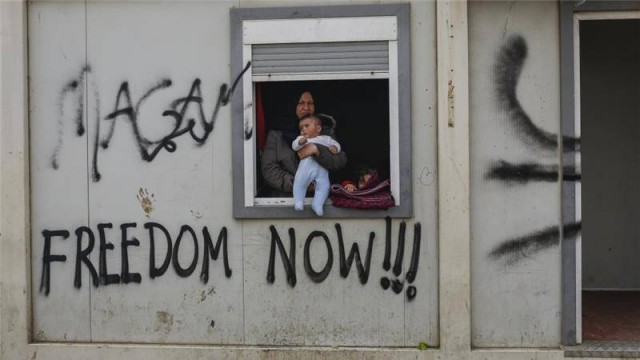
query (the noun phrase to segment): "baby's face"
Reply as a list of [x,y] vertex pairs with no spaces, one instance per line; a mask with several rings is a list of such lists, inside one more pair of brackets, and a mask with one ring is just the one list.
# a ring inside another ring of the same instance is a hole
[[363,174],[359,179],[357,186],[359,189],[364,187],[369,180],[370,180],[372,176],[370,173],[365,173],[367,174]]
[[307,118],[300,121],[299,124],[300,134],[305,137],[310,138],[320,135],[322,129],[320,125],[312,118]]

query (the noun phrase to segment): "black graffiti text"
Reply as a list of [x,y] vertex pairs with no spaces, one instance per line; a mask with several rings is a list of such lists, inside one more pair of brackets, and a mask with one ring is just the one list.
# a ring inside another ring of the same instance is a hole
[[[119,234],[120,272],[108,269],[107,262],[108,252],[117,251],[114,243],[109,241],[115,231],[113,223],[98,223],[95,230],[83,225],[75,229],[76,249],[74,254],[61,254],[52,252],[52,244],[68,239],[70,235],[69,230],[42,230],[44,242],[40,291],[48,296],[51,286],[51,269],[54,262],[65,263],[68,255],[75,255],[74,279],[73,283],[76,288],[82,288],[82,274],[83,268],[88,271],[94,287],[118,284],[142,283],[142,273],[131,271],[129,264],[129,248],[140,246],[140,241],[129,233],[139,225],[132,223],[121,223]],[[147,231],[149,248],[149,260],[148,275],[150,279],[158,278],[165,274],[171,264],[177,276],[185,278],[190,276],[195,272],[202,248],[200,279],[205,284],[209,279],[209,260],[217,260],[221,252],[225,275],[228,279],[232,274],[228,258],[228,235],[226,227],[222,227],[215,244],[207,226],[203,227],[200,237],[190,225],[182,225],[174,241],[170,233],[162,224],[147,221],[143,226]],[[188,264],[181,263],[179,258],[180,250],[188,240],[192,242],[193,256]],[[163,241],[166,249],[163,254],[156,254],[156,245]],[[95,250],[98,254],[98,267],[89,257]]]
[[[305,241],[303,253],[303,260],[305,272],[313,282],[320,283],[326,279],[330,272],[333,266],[333,247],[329,238],[325,232],[316,230],[311,232],[307,237]],[[295,287],[297,280],[295,258],[296,240],[294,228],[289,228],[289,252],[287,252],[279,234],[273,225],[270,227],[271,235],[271,243],[267,279],[269,283],[275,282],[275,261],[276,247],[278,248],[283,265],[287,278],[287,282],[291,287]],[[371,232],[369,238],[365,260],[363,265],[358,243],[352,243],[348,258],[346,254],[344,241],[340,224],[335,224],[339,250],[340,274],[342,278],[347,278],[354,261],[355,261],[359,279],[362,284],[366,284],[368,280],[370,269],[372,251],[375,233]],[[327,249],[327,258],[324,267],[319,271],[313,268],[311,261],[311,253],[310,249],[312,241],[322,241],[325,245]]]
[[[322,231],[315,230],[309,233],[304,243],[303,252],[303,263],[305,272],[312,282],[321,283],[327,278],[331,271],[334,263],[334,246],[328,234]],[[386,277],[381,278],[381,285],[385,290],[391,286],[394,292],[398,294],[403,291],[405,281],[410,284],[415,281],[418,269],[421,238],[421,226],[419,222],[414,225],[414,235],[412,253],[409,268],[405,275],[404,280],[401,280],[404,254],[406,223],[402,222],[400,226],[396,256],[392,273],[396,279],[390,280]],[[296,250],[296,231],[292,228],[288,229],[289,238],[288,249],[274,225],[270,226],[271,237],[267,277],[268,283],[275,283],[276,248],[280,256],[288,285],[294,288],[297,283]],[[364,261],[358,243],[353,243],[347,256],[341,225],[335,224],[339,261],[339,270],[341,278],[347,278],[354,263],[360,283],[364,285],[368,283],[371,265],[371,257],[376,233],[370,232]],[[311,253],[310,248],[313,241],[320,241],[327,249],[326,261],[321,269],[314,268],[311,261]],[[386,219],[385,255],[382,268],[386,271],[390,270],[391,238],[391,218]],[[407,287],[407,297],[411,302],[418,292],[413,284]]]
[[[242,71],[235,79],[230,87],[225,83],[220,85],[217,99],[212,114],[207,117],[204,112],[201,85],[201,80],[197,78],[193,81],[187,95],[171,101],[166,110],[162,112],[162,117],[169,118],[171,122],[170,131],[158,139],[153,140],[144,135],[140,126],[140,110],[143,104],[153,95],[159,91],[171,87],[174,83],[168,78],[162,79],[152,86],[134,103],[128,81],[122,82],[117,91],[113,110],[102,119],[99,108],[100,99],[94,86],[93,93],[96,103],[94,121],[95,129],[92,150],[91,172],[93,182],[99,182],[102,176],[99,169],[99,149],[107,150],[113,138],[116,126],[120,122],[128,122],[132,133],[135,139],[137,149],[142,160],[149,162],[153,161],[163,149],[170,153],[177,151],[175,139],[186,134],[198,145],[203,145],[208,139],[214,128],[220,109],[228,104],[240,80],[251,65],[249,61]],[[85,106],[83,98],[88,76],[92,69],[88,65],[83,68],[78,77],[67,82],[61,91],[59,96],[60,118],[58,122],[58,139],[53,153],[51,157],[51,166],[55,169],[59,169],[59,162],[58,155],[62,146],[62,140],[64,136],[63,125],[64,110],[63,105],[65,97],[73,95],[78,97],[77,106],[75,113],[76,136],[84,136],[85,131],[82,119]],[[195,119],[186,115],[196,113]],[[107,127],[105,135],[102,131],[103,126]]]

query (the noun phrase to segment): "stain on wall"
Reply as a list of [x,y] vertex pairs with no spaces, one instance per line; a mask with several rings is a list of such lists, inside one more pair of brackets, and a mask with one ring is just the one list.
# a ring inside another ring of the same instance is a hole
[[154,208],[155,195],[152,193],[150,194],[146,188],[140,187],[136,196],[136,197],[140,204],[144,212],[146,217],[149,218],[151,213],[153,212]]

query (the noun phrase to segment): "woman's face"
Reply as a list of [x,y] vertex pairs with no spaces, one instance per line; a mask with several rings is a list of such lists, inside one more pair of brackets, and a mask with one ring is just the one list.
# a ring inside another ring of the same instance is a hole
[[296,108],[296,115],[299,119],[306,115],[315,114],[315,106],[314,101],[312,95],[308,92],[304,92],[299,99]]

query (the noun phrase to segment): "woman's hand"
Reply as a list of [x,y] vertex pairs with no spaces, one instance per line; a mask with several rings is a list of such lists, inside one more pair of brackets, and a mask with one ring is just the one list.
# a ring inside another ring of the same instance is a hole
[[314,156],[319,154],[319,151],[315,144],[311,143],[306,145],[301,149],[297,151],[297,155],[298,155],[300,159],[302,159],[310,156]]

